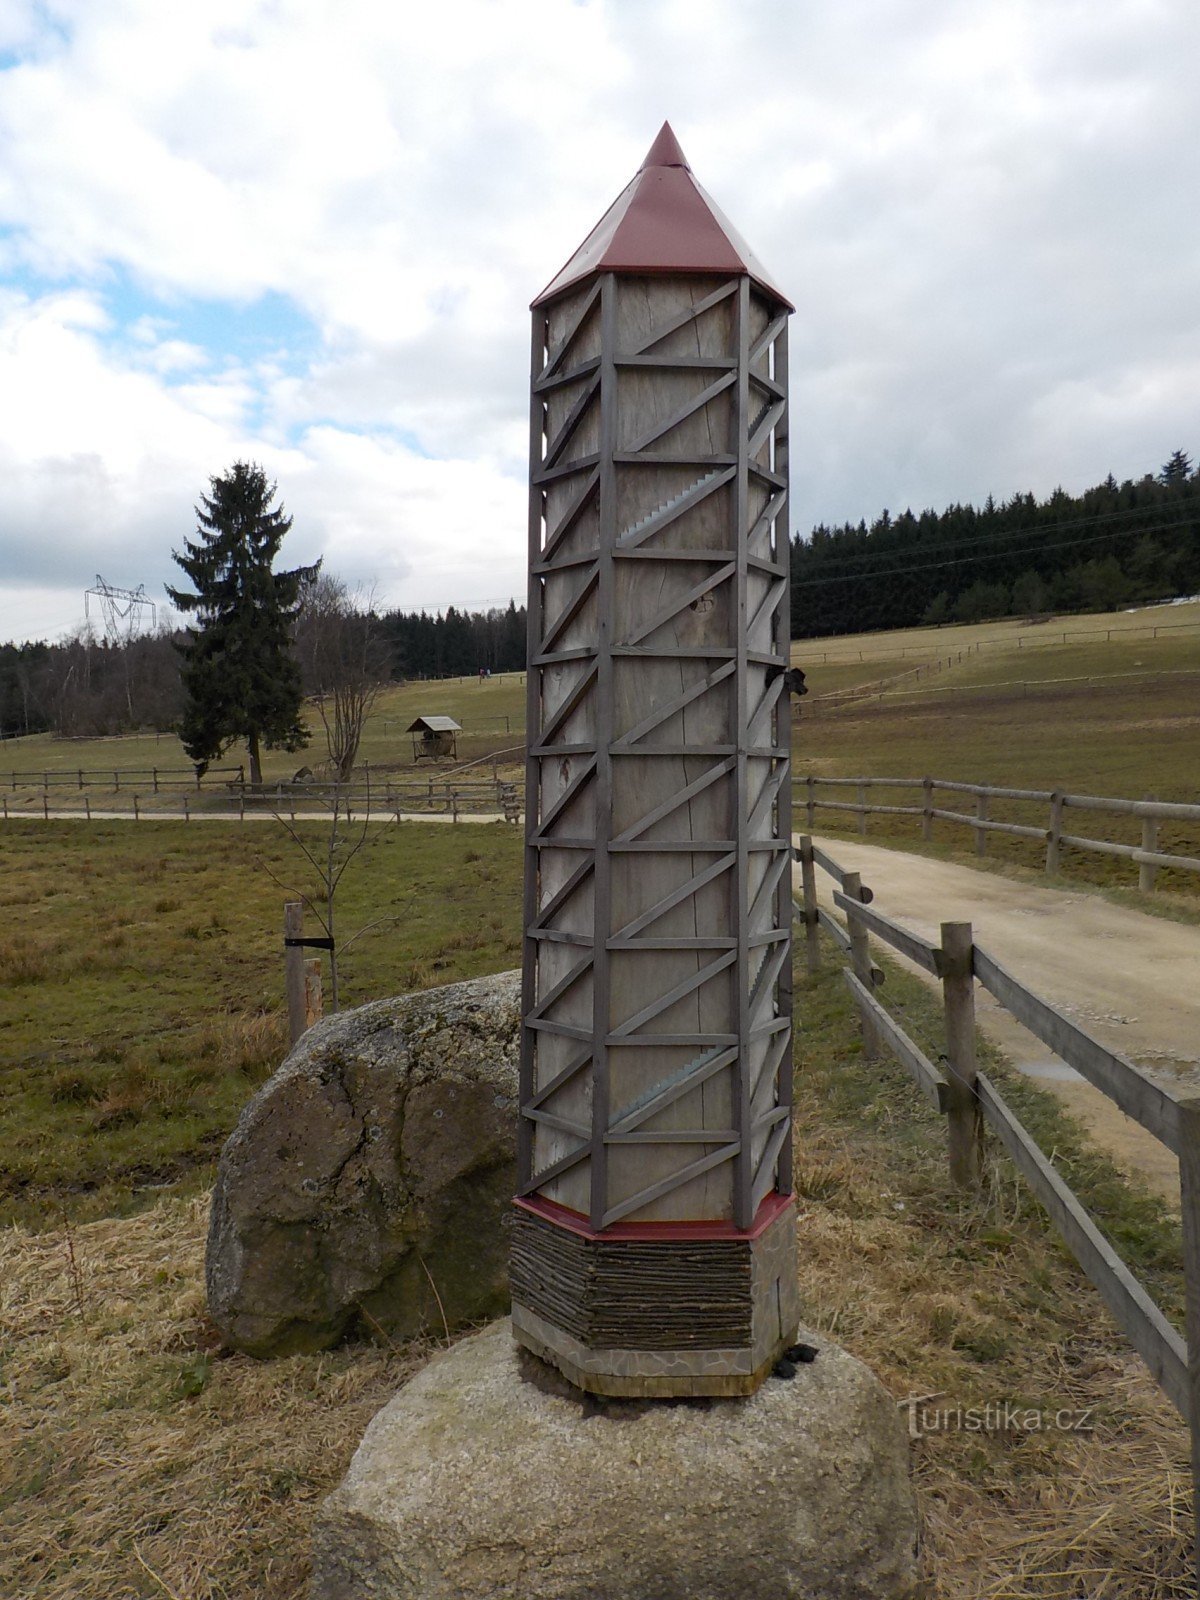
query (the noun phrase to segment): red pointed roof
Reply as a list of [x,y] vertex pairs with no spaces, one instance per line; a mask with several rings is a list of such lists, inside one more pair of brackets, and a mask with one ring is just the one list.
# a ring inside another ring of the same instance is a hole
[[532,303],[537,307],[595,273],[605,271],[640,273],[747,273],[774,299],[794,309],[727,218],[696,180],[668,122],[664,124],[638,172],[561,271]]

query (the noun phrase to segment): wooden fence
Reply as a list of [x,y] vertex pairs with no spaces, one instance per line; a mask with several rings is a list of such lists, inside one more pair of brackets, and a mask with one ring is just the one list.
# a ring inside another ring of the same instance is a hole
[[[1075,1258],[1150,1371],[1190,1427],[1195,1511],[1200,1511],[1200,1099],[1179,1097],[1158,1086],[1128,1058],[1110,1049],[1030,989],[974,941],[971,923],[942,923],[938,945],[904,927],[874,907],[859,874],[845,870],[806,835],[799,840],[803,904],[793,903],[805,929],[808,970],[819,970],[821,927],[852,963],[843,971],[859,1012],[868,1058],[889,1051],[907,1071],[930,1104],[947,1118],[949,1168],[954,1181],[970,1189],[979,1183],[986,1127],[994,1133],[1045,1208]],[[1179,1157],[1188,1334],[1184,1340],[1128,1268],[989,1077],[977,1067],[974,988],[977,982],[1054,1052]],[[882,974],[870,960],[870,938],[884,942],[941,982],[946,1032],[945,1072],[931,1061],[876,997]],[[845,926],[817,903],[816,870],[821,869],[835,881],[834,903],[846,916]]]
[[[1052,876],[1059,872],[1064,848],[1123,858],[1139,866],[1139,889],[1152,893],[1159,867],[1200,873],[1200,857],[1164,852],[1158,849],[1159,823],[1165,820],[1200,823],[1200,805],[1073,794],[1060,790],[1036,790],[967,783],[930,777],[918,778],[861,777],[833,778],[809,775],[794,784],[795,803],[804,806],[809,830],[815,829],[817,810],[856,815],[860,834],[866,835],[868,815],[920,818],[924,840],[933,840],[936,822],[959,825],[974,831],[976,855],[986,856],[989,833],[1036,841],[1045,846],[1045,871]],[[1070,810],[1140,819],[1141,846],[1098,839],[1065,830]],[[989,803],[992,799],[1050,807],[1046,827],[990,818]],[[921,792],[920,804],[872,804],[868,795],[878,789]],[[939,792],[974,797],[974,814],[935,804]],[[825,799],[817,793],[820,788],[854,789],[855,800]]]
[[[397,782],[361,780],[350,784],[303,782],[252,786],[234,782],[217,795],[210,789],[198,804],[192,792],[182,792],[178,808],[160,797],[169,792],[162,783],[154,792],[160,796],[158,803],[145,793],[125,788],[119,791],[128,802],[119,808],[107,797],[99,805],[97,816],[130,815],[136,820],[164,820],[180,816],[187,822],[198,816],[244,819],[257,814],[287,816],[292,821],[327,817],[335,807],[347,818],[409,814],[449,815],[455,822],[463,814],[495,813],[514,823],[520,819],[524,803],[517,785],[497,778],[459,782],[431,779]],[[42,790],[37,808],[10,805],[8,794],[0,794],[0,813],[5,821],[32,816],[93,816],[91,795],[84,793],[81,805],[69,789],[64,797],[51,800],[50,790]]]

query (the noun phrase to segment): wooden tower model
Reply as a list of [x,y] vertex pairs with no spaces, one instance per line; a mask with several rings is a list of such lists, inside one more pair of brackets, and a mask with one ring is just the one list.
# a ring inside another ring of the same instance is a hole
[[515,1337],[587,1391],[650,1396],[751,1393],[794,1337],[797,1318],[794,1203],[791,1193],[791,925],[788,655],[787,301],[693,176],[669,127],[664,125],[641,170],[533,306],[523,1063],[511,1278]]

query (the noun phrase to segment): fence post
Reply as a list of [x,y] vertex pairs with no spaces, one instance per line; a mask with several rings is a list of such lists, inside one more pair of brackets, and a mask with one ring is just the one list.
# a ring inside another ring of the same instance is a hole
[[[871,993],[874,988],[873,975],[869,944],[869,937],[863,924],[852,916],[848,916],[847,921],[850,939],[850,952],[853,969],[860,982]],[[875,1059],[883,1054],[882,1043],[874,1023],[864,1015],[861,1020],[863,1034],[864,1056],[868,1059]],[[846,898],[862,902],[865,898],[861,882],[861,875],[857,872],[846,872],[843,877],[842,890]]]
[[815,811],[816,807],[815,794],[815,779],[812,775],[808,775],[805,780],[806,786],[806,807],[807,821],[810,832],[815,830]]
[[798,854],[801,862],[801,868],[807,969],[810,974],[820,971],[820,948],[817,898],[812,838],[804,835],[800,841]]
[[114,770],[114,788],[115,792],[120,792],[120,775],[119,771]]
[[[975,855],[982,857],[987,854],[987,830],[983,828],[976,828],[975,833]],[[986,821],[988,817],[988,796],[984,793],[977,793],[976,798],[976,816],[978,821]]]
[[1194,1529],[1193,1557],[1196,1573],[1200,1579],[1200,1098],[1178,1101],[1181,1135],[1180,1156],[1181,1207],[1186,1305],[1185,1329],[1188,1364],[1188,1418],[1191,1447]]
[[156,795],[159,791],[158,770],[156,767],[152,769],[153,790]]
[[[1158,847],[1158,818],[1145,815],[1142,819],[1141,840],[1141,848],[1143,852],[1156,852]],[[1156,865],[1143,861],[1139,866],[1139,891],[1150,893],[1154,891],[1157,872]],[[1156,799],[1156,795],[1149,794],[1144,797],[1149,801]]]
[[133,808],[134,820],[136,821],[140,820],[139,803],[139,796],[135,793],[133,800]]
[[320,959],[307,959],[304,964],[305,1031],[322,1018],[323,1012],[322,975]]
[[48,794],[46,790],[43,790],[42,800],[43,804],[43,814],[44,820],[48,820]]
[[922,781],[923,798],[922,837],[924,841],[933,841],[933,796],[934,780],[927,775]]
[[1059,871],[1064,801],[1063,791],[1055,790],[1051,798],[1050,827],[1047,841],[1046,862],[1046,875],[1055,876]]
[[85,795],[85,818],[90,821],[90,796]]
[[284,902],[285,980],[290,1043],[293,1047],[306,1029],[306,993],[305,960],[302,946],[291,942],[303,938],[304,907],[302,902]]
[[78,788],[82,791],[84,787],[83,770],[79,768],[78,773]]
[[245,818],[245,795],[244,790],[239,793],[239,819],[244,822]]
[[185,822],[190,822],[189,798],[185,791],[182,797],[183,803],[183,813]]
[[858,828],[860,835],[865,836],[867,832],[867,787],[865,783],[859,782],[857,789],[859,813]]
[[941,970],[944,1004],[949,1090],[948,1127],[950,1175],[959,1186],[975,1188],[979,1185],[982,1126],[976,1094],[976,1051],[972,924],[949,922],[940,924]]

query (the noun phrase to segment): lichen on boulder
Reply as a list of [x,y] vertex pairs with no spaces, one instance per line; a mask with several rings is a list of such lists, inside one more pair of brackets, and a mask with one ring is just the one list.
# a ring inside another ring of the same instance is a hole
[[230,1346],[260,1357],[326,1348],[353,1330],[400,1339],[483,1319],[506,1306],[509,1205],[515,1184],[515,1140],[520,1019],[519,974],[506,973],[374,1003],[327,1019],[309,1030],[244,1110],[221,1156],[213,1199],[206,1265],[209,1311]]

